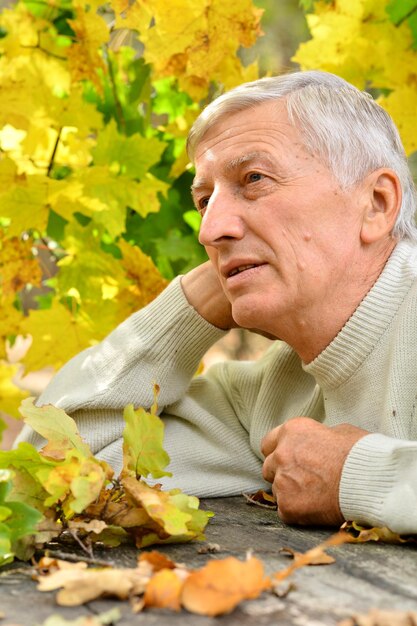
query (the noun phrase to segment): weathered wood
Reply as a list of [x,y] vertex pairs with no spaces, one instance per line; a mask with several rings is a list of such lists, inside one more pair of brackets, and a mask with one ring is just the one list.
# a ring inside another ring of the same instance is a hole
[[[232,614],[218,618],[201,617],[184,612],[178,614],[154,609],[138,615],[132,615],[128,604],[109,599],[92,602],[83,607],[66,608],[55,605],[54,593],[41,593],[36,590],[36,583],[23,573],[14,573],[12,568],[0,577],[0,611],[7,615],[4,624],[38,625],[54,613],[70,619],[119,607],[124,617],[117,623],[121,626],[212,626],[220,624],[224,626],[335,626],[339,620],[355,612],[365,612],[374,607],[388,609],[417,610],[417,545],[410,544],[398,546],[369,543],[344,545],[329,551],[337,559],[334,565],[304,568],[294,573],[292,579],[297,588],[284,599],[266,593],[259,600],[242,603]],[[281,547],[289,547],[298,551],[305,551],[321,542],[331,534],[328,530],[290,527],[281,523],[273,511],[248,505],[243,497],[205,500],[202,505],[216,513],[207,530],[207,541],[219,544],[221,552],[211,555],[197,552],[205,544],[197,543],[156,547],[176,561],[191,567],[201,567],[211,558],[222,558],[231,555],[241,558],[250,550],[263,561],[268,573],[282,569],[290,563],[288,557],[279,552]],[[132,567],[136,564],[137,552],[133,547],[121,547],[116,549],[96,551],[97,558],[113,562],[119,567]]]

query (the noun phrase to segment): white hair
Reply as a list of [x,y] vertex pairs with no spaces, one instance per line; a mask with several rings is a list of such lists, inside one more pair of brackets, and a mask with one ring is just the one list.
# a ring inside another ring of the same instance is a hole
[[391,235],[397,239],[408,239],[417,241],[417,230],[415,216],[417,202],[415,189],[405,153],[397,128],[388,113],[368,94],[358,89],[338,76],[320,71],[307,71],[266,78],[243,84],[217,98],[204,109],[190,130],[187,146],[189,156],[193,161],[196,148],[207,131],[226,115],[256,106],[266,101],[284,99],[289,119],[301,132],[306,149],[316,156],[330,169],[342,188],[349,188],[365,178],[367,174],[381,167],[391,168],[398,176],[402,190],[402,205]]

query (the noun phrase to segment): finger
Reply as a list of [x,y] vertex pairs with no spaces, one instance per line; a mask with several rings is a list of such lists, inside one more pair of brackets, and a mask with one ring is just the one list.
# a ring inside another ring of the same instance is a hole
[[276,465],[275,460],[273,454],[270,454],[265,460],[262,469],[262,474],[264,479],[272,484],[274,482],[276,470]]
[[277,444],[279,433],[281,426],[277,426],[264,437],[261,442],[261,450],[262,454],[266,457],[272,453],[275,449]]

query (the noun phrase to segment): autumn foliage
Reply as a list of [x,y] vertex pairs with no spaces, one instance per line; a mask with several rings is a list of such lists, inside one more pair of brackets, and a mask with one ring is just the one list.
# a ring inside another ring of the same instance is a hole
[[205,102],[222,90],[258,76],[256,62],[245,67],[237,54],[239,48],[251,46],[259,36],[261,11],[249,0],[230,3],[220,0],[137,0],[133,3],[119,0],[104,4],[99,0],[59,0],[52,2],[21,0],[0,14],[0,409],[17,417],[17,408],[24,394],[10,382],[20,368],[7,360],[17,336],[33,338],[31,346],[21,362],[24,374],[48,366],[57,369],[76,353],[100,340],[123,319],[152,300],[173,277],[205,259],[196,238],[200,218],[192,207],[189,190],[191,179],[185,148],[186,133]]

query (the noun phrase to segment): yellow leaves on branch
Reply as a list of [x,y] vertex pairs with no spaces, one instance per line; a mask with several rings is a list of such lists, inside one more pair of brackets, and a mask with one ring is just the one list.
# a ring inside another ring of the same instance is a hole
[[109,40],[109,29],[102,17],[92,10],[79,5],[76,8],[76,18],[68,21],[75,34],[75,40],[68,50],[68,64],[73,83],[85,79],[91,80],[98,88],[101,92],[101,84],[98,78],[97,70],[106,71],[106,67],[100,54],[101,47]]
[[386,9],[389,0],[338,0],[330,3],[324,1],[314,2],[314,12],[306,16],[312,38],[299,46],[293,60],[301,65],[302,69],[320,69],[338,74],[361,89],[372,88],[390,90],[389,94],[379,99],[380,104],[390,113],[398,127],[407,153],[410,154],[417,149],[417,141],[414,124],[417,108],[417,91],[416,82],[417,52],[413,46],[412,33],[406,21],[397,26],[392,23]]
[[34,245],[32,237],[25,240],[15,237],[10,238],[4,238],[0,240],[0,284],[1,294],[6,298],[19,292],[28,283],[34,286],[40,286],[42,274],[38,259],[34,255]]
[[260,33],[260,21],[262,10],[255,8],[251,0],[238,0],[234,2],[225,2],[221,0],[173,0],[166,4],[158,0],[138,0],[131,4],[118,0],[111,2],[117,16],[116,27],[136,29],[145,47],[144,58],[153,65],[155,77],[176,76],[181,88],[197,100],[206,97],[211,80],[218,81],[227,89],[245,81],[252,80],[258,77],[256,64],[243,68],[236,54],[240,46],[248,47],[254,44]]

